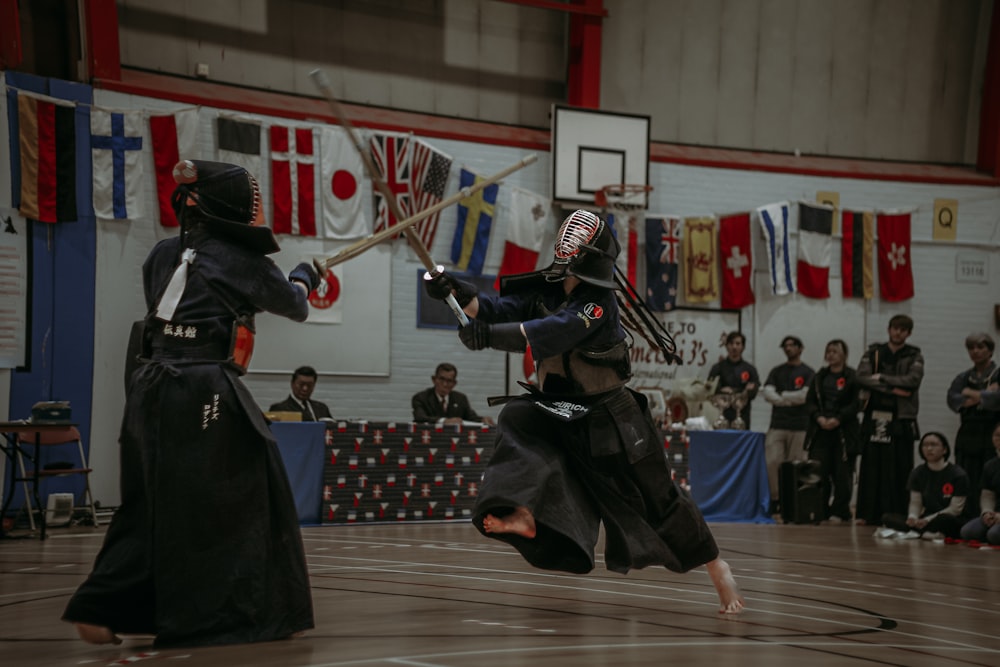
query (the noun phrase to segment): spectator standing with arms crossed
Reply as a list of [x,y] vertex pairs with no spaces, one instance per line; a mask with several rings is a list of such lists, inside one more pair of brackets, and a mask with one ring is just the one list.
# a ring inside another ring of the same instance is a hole
[[957,375],[947,391],[947,403],[950,409],[959,414],[961,423],[955,438],[955,462],[968,474],[972,488],[968,502],[968,509],[973,515],[978,514],[979,498],[979,484],[986,461],[995,456],[991,436],[993,429],[1000,421],[1000,413],[996,408],[1000,402],[1000,394],[997,390],[998,367],[993,360],[995,343],[992,337],[985,333],[973,333],[966,337],[965,345],[973,367]]
[[914,464],[913,443],[919,436],[917,417],[919,406],[918,393],[924,372],[924,361],[920,348],[905,343],[912,333],[913,319],[902,314],[891,317],[888,327],[889,342],[872,344],[865,352],[857,370],[858,383],[868,392],[862,424],[862,457],[860,469],[856,518],[870,525],[879,525],[884,514],[906,514],[908,505],[907,481]]
[[769,428],[765,436],[765,452],[771,499],[770,514],[778,512],[779,487],[778,480],[779,467],[784,461],[801,460],[805,454],[804,445],[809,419],[805,404],[810,382],[815,372],[800,359],[804,346],[798,337],[790,335],[784,337],[780,345],[786,356],[787,361],[769,372],[762,391],[764,398],[773,405]]

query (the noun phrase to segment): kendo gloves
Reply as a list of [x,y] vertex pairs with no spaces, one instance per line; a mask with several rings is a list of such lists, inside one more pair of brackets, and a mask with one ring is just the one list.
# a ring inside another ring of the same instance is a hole
[[437,300],[446,300],[448,296],[454,292],[455,297],[460,307],[465,308],[478,294],[478,289],[474,284],[458,280],[452,275],[443,271],[439,271],[433,275],[427,272],[424,276],[424,282],[425,290],[430,297]]
[[320,276],[312,264],[306,262],[302,262],[295,267],[288,275],[289,281],[298,281],[306,285],[310,293],[320,285]]
[[520,322],[490,324],[474,319],[467,325],[459,329],[459,337],[463,344],[471,350],[478,350],[489,348],[510,352],[524,352],[527,347],[527,341],[521,330]]
[[[472,318],[469,324],[459,329],[459,337],[463,344],[472,351],[490,348],[511,352],[524,352],[527,347],[527,341],[520,328],[520,322],[489,324]],[[428,273],[424,274],[424,285],[428,296],[437,300],[444,300],[453,293],[460,307],[465,308],[478,294],[478,289],[474,284],[459,280],[439,268],[435,274]]]

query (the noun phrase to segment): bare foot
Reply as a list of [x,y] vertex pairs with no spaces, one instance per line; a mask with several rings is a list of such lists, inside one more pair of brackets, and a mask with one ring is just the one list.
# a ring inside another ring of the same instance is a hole
[[121,644],[123,641],[106,627],[83,623],[73,623],[81,639],[88,643],[95,644]]
[[745,602],[740,592],[736,581],[731,572],[730,565],[718,557],[706,565],[707,570],[720,598],[720,605],[719,614],[738,614],[743,610]]
[[488,533],[513,533],[530,539],[536,537],[536,526],[534,518],[530,511],[525,507],[518,507],[510,514],[500,518],[488,514],[483,521],[483,528]]

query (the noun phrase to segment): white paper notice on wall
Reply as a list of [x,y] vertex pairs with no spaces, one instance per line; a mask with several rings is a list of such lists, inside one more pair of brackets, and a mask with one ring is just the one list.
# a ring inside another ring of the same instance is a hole
[[976,252],[965,252],[956,254],[956,282],[961,283],[988,283],[989,279],[989,257],[986,253]]
[[15,368],[24,364],[25,358],[28,279],[27,281],[27,221],[14,210],[0,206],[0,320],[3,324],[0,328],[0,368]]

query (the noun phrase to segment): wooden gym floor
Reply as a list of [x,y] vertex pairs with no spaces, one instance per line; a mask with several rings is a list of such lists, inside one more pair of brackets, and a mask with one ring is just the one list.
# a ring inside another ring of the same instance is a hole
[[48,541],[0,539],[0,662],[4,665],[200,665],[484,667],[543,664],[549,667],[723,664],[782,666],[897,665],[901,666],[1000,665],[1000,550],[874,538],[871,527],[713,524],[714,533],[741,586],[749,608],[735,620],[718,616],[716,595],[703,568],[684,575],[653,568],[620,576],[600,568],[585,577],[532,570],[506,545],[480,537],[469,523],[416,523],[305,528],[304,538],[311,575],[317,627],[301,639],[209,649],[153,651],[148,637],[129,637],[118,647],[95,647],[78,641],[72,627],[57,620],[68,597],[87,572],[104,536],[101,528],[54,529]]

